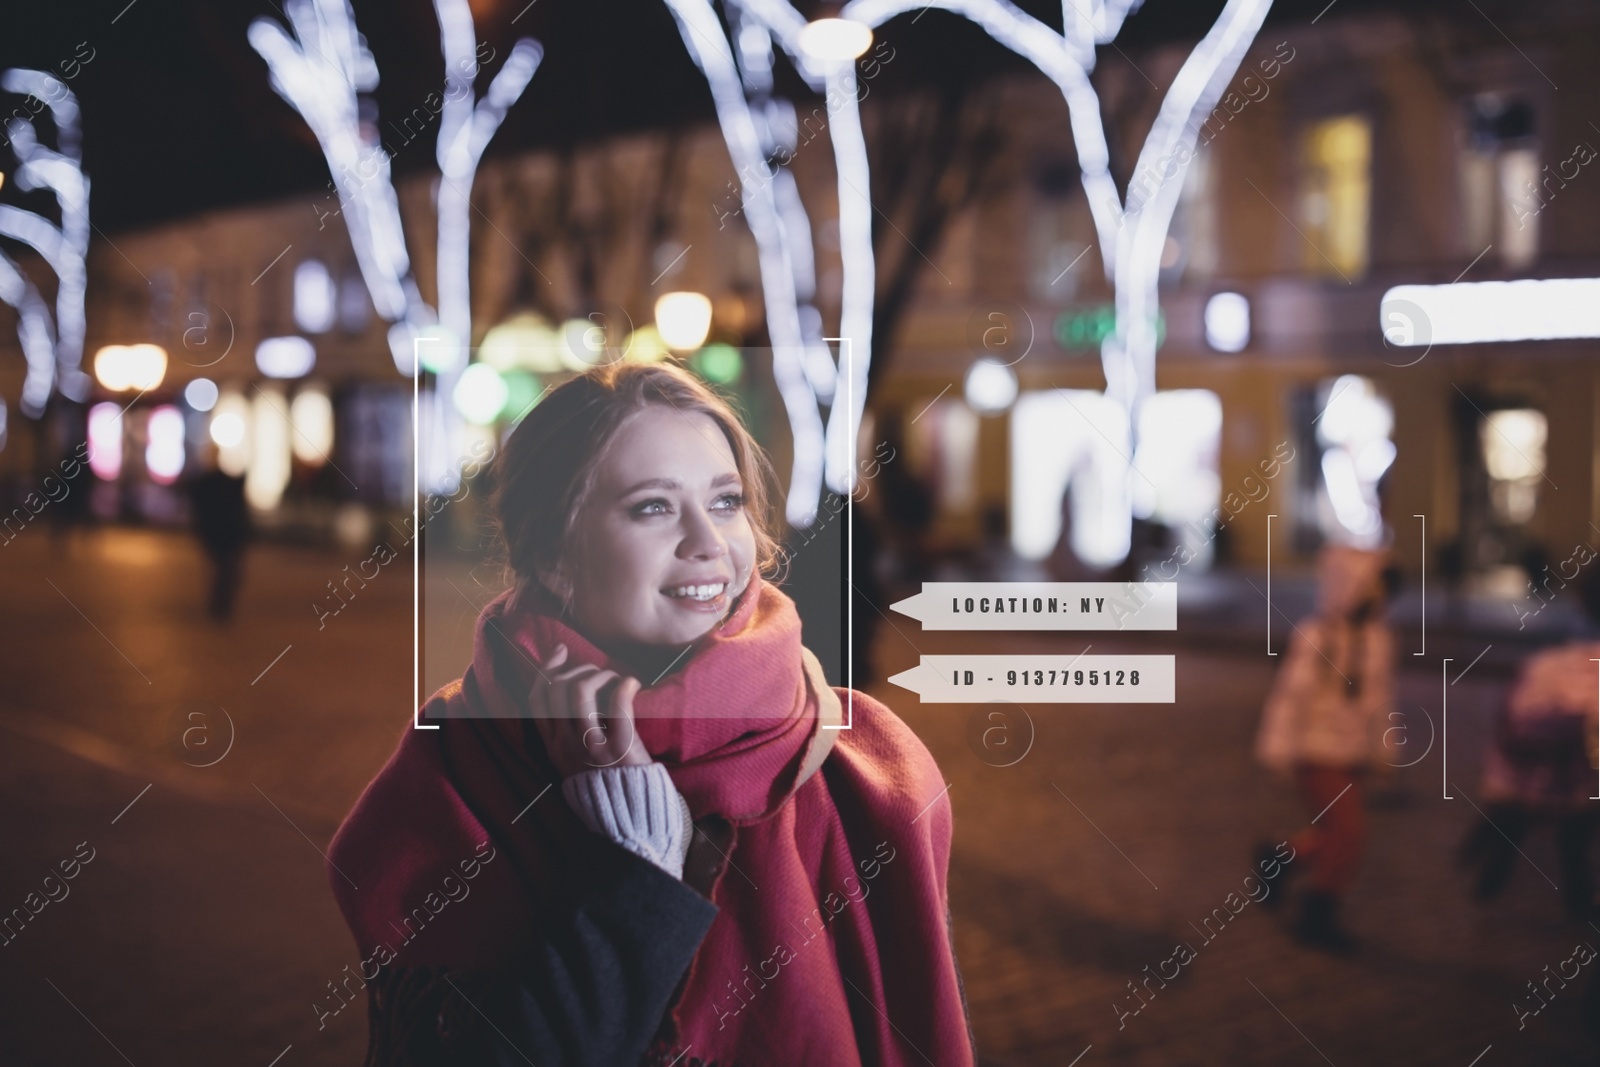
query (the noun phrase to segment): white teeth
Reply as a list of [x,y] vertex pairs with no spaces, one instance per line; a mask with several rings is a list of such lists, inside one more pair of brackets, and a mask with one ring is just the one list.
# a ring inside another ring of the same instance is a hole
[[701,585],[689,585],[678,587],[670,591],[668,595],[675,597],[685,597],[701,601],[710,600],[721,594],[726,587],[724,583]]

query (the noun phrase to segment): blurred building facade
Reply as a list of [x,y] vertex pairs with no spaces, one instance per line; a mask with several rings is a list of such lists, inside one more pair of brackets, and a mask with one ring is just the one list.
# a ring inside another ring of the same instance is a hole
[[[1183,183],[1163,261],[1158,393],[1141,422],[1133,491],[1142,561],[1165,560],[1182,543],[1199,559],[1263,564],[1271,528],[1273,561],[1304,560],[1325,538],[1376,539],[1379,510],[1408,569],[1437,565],[1488,579],[1541,553],[1557,561],[1600,534],[1600,339],[1437,345],[1408,343],[1437,327],[1382,305],[1394,285],[1600,276],[1600,129],[1582,108],[1600,86],[1600,17],[1581,5],[1555,4],[1537,34],[1513,44],[1482,20],[1363,13],[1263,30],[1190,158],[1133,180]],[[1019,76],[985,86],[996,123],[986,174],[926,247],[874,385],[862,454],[875,454],[874,434],[895,423],[909,469],[932,489],[931,550],[969,551],[1003,525],[1023,557],[1048,555],[1069,514],[1073,540],[1094,563],[1093,486],[1120,463],[1094,394],[1105,385],[1097,345],[1112,323],[1111,302],[1059,92],[1039,77]],[[120,463],[97,466],[101,517],[174,521],[169,461],[150,474],[152,421],[161,409],[181,415],[187,463],[203,463],[221,413],[239,417],[259,510],[286,525],[331,532],[341,507],[408,508],[411,380],[400,372],[366,295],[332,191],[98,240],[90,253],[88,358],[107,345],[158,344],[168,353],[165,377],[122,416]],[[712,300],[711,344],[764,344],[757,248],[741,218],[735,174],[716,129],[692,128],[485,161],[474,194],[474,345],[507,321],[534,322],[557,338],[574,322],[595,327],[615,346],[649,323],[665,291],[701,292]],[[1191,45],[1104,58],[1098,78],[1118,185],[1124,185],[1159,104]],[[813,227],[819,313],[836,323],[842,275],[835,180],[823,106],[800,126],[792,165]],[[48,433],[26,433],[15,407],[23,362],[9,327],[0,339],[0,390],[13,412],[0,474],[11,507],[95,421],[81,410]],[[759,348],[720,368],[786,471],[786,425]],[[433,293],[428,176],[397,183],[417,282]],[[880,94],[863,102],[869,146],[904,104]],[[913,239],[890,220],[879,240],[904,256]],[[204,412],[186,392],[201,377],[217,385]],[[99,391],[90,404],[128,404],[134,393]]]

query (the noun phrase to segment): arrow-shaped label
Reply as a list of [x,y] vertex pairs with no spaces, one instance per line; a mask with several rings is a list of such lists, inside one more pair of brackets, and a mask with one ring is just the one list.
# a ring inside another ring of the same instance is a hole
[[921,621],[924,630],[1175,630],[1177,626],[1176,582],[1117,583],[1113,582],[925,582],[920,593],[891,605],[893,609]]
[[1001,700],[1017,703],[1173,703],[1175,699],[1175,657],[1171,655],[1019,655],[923,655],[918,666],[889,678],[889,682],[918,693],[922,703],[978,703]]

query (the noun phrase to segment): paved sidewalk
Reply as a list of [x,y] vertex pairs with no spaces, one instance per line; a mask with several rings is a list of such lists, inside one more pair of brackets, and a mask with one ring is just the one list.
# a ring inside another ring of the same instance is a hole
[[[1561,913],[1553,841],[1535,834],[1504,899],[1476,907],[1450,860],[1455,843],[1476,821],[1477,757],[1507,678],[1487,658],[1442,683],[1434,634],[1400,686],[1416,765],[1379,784],[1369,801],[1372,843],[1348,911],[1365,947],[1346,961],[1299,950],[1271,914],[1251,904],[1209,945],[1193,931],[1250,874],[1253,841],[1286,832],[1303,818],[1292,797],[1250,762],[1250,738],[1273,667],[1258,633],[1230,644],[1214,634],[1076,636],[925,633],[897,615],[876,636],[875,659],[883,676],[914,666],[919,653],[1173,651],[1179,659],[1175,705],[1006,707],[1020,761],[1005,768],[979,742],[990,708],[919,704],[903,689],[873,688],[920,733],[941,764],[957,819],[950,885],[957,949],[987,1067],[1135,1065],[1418,1064],[1488,1067],[1595,1063],[1597,1047],[1580,1025],[1576,983],[1519,1031],[1512,1005],[1583,938],[1600,947],[1600,934]],[[9,1065],[227,1063],[261,1066],[358,1065],[366,1039],[362,1008],[353,1006],[318,1029],[313,1004],[355,954],[326,884],[319,849],[410,722],[410,580],[385,572],[319,631],[311,603],[355,556],[263,545],[250,560],[237,623],[219,630],[203,620],[200,558],[185,539],[157,533],[112,530],[58,557],[45,536],[19,538],[0,551],[0,616],[10,621],[0,648],[0,802],[6,811],[0,911],[16,907],[82,841],[97,850],[62,901],[48,905],[0,955],[0,1060]],[[1182,939],[1199,951],[1182,975],[1119,1030],[1131,982],[1158,968]],[[1442,689],[1448,696],[1450,801],[1442,800]]]
[[[1600,931],[1566,918],[1553,879],[1559,877],[1552,834],[1534,834],[1505,896],[1485,907],[1473,903],[1451,853],[1475,823],[1479,756],[1505,680],[1475,668],[1454,685],[1443,686],[1432,656],[1400,679],[1410,766],[1369,784],[1369,846],[1347,913],[1364,946],[1348,960],[1300,949],[1284,930],[1285,919],[1251,903],[1209,945],[1196,929],[1252,871],[1254,841],[1281,838],[1306,820],[1291,792],[1255,766],[1248,753],[1273,664],[1261,650],[1177,650],[1178,697],[1174,705],[919,706],[901,690],[874,687],[929,745],[944,771],[957,821],[951,880],[956,942],[985,1062],[992,1067],[1111,1063],[1158,1067],[1220,1064],[1468,1064],[1492,1045],[1479,1066],[1594,1064],[1600,1047],[1581,1026],[1576,983],[1519,1032],[1512,1005],[1584,940],[1600,948]],[[1133,637],[1021,635],[922,633],[901,621],[877,636],[883,673],[910,668],[919,654],[1064,652],[1170,652]],[[1159,971],[1181,940],[1199,955],[1135,1017],[1118,1019],[1137,1005],[1127,985]],[[1014,767],[980,742],[983,728],[1000,724],[1015,755],[1025,749],[1031,722],[1032,746]],[[1444,800],[1441,698],[1448,687],[1450,800]],[[998,706],[1005,719],[984,718]]]

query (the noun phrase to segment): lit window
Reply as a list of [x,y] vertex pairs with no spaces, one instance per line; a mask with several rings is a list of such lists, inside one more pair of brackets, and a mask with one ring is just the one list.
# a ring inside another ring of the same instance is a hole
[[121,408],[117,404],[104,402],[91,407],[88,418],[89,463],[94,474],[102,480],[115,481],[120,474],[123,458],[123,425]]
[[1323,384],[1316,436],[1321,452],[1322,493],[1318,496],[1318,517],[1323,535],[1332,541],[1364,547],[1377,547],[1383,541],[1383,522],[1378,494],[1379,481],[1397,457],[1391,438],[1394,422],[1392,405],[1376,393],[1373,382],[1361,376],[1345,375]]
[[1533,516],[1536,507],[1538,486],[1546,471],[1547,420],[1543,413],[1533,409],[1508,409],[1491,412],[1480,426],[1480,440],[1490,483],[1490,504],[1497,518],[1506,523],[1517,525],[1527,523]]
[[290,407],[290,420],[293,432],[292,448],[295,459],[312,466],[319,466],[327,462],[333,446],[334,428],[333,408],[328,394],[319,387],[306,387],[298,391]]
[[1494,244],[1503,262],[1514,270],[1531,264],[1538,255],[1538,216],[1542,203],[1538,186],[1540,172],[1534,108],[1527,101],[1491,93],[1475,96],[1467,105],[1459,178],[1463,254],[1476,257]]
[[1537,153],[1531,147],[1502,152],[1497,161],[1499,224],[1502,259],[1509,268],[1518,269],[1528,266],[1536,259],[1538,250],[1538,214],[1543,205],[1538,192],[1540,169]]
[[245,476],[245,497],[257,510],[270,511],[278,506],[290,476],[291,435],[286,398],[279,387],[268,385],[259,389],[252,407],[253,436],[251,457]]
[[147,441],[145,455],[145,466],[153,481],[163,485],[172,484],[183,470],[185,458],[185,428],[183,416],[175,406],[163,405],[152,411],[147,424]]
[[1367,264],[1370,185],[1371,132],[1368,120],[1359,116],[1341,116],[1316,123],[1307,130],[1302,147],[1303,172],[1299,209],[1302,230],[1306,240],[1302,263],[1313,272],[1352,278],[1364,272]]
[[217,467],[225,473],[236,477],[244,475],[248,468],[251,455],[251,407],[249,401],[237,392],[228,391],[222,393],[212,410],[209,429],[210,436],[217,446]]
[[259,370],[269,378],[289,379],[303,376],[311,371],[315,363],[315,348],[307,339],[297,336],[268,337],[259,343],[256,350],[256,363]]
[[293,282],[293,310],[296,323],[303,330],[310,333],[320,333],[332,328],[337,315],[338,299],[334,279],[322,261],[307,258],[296,267]]

